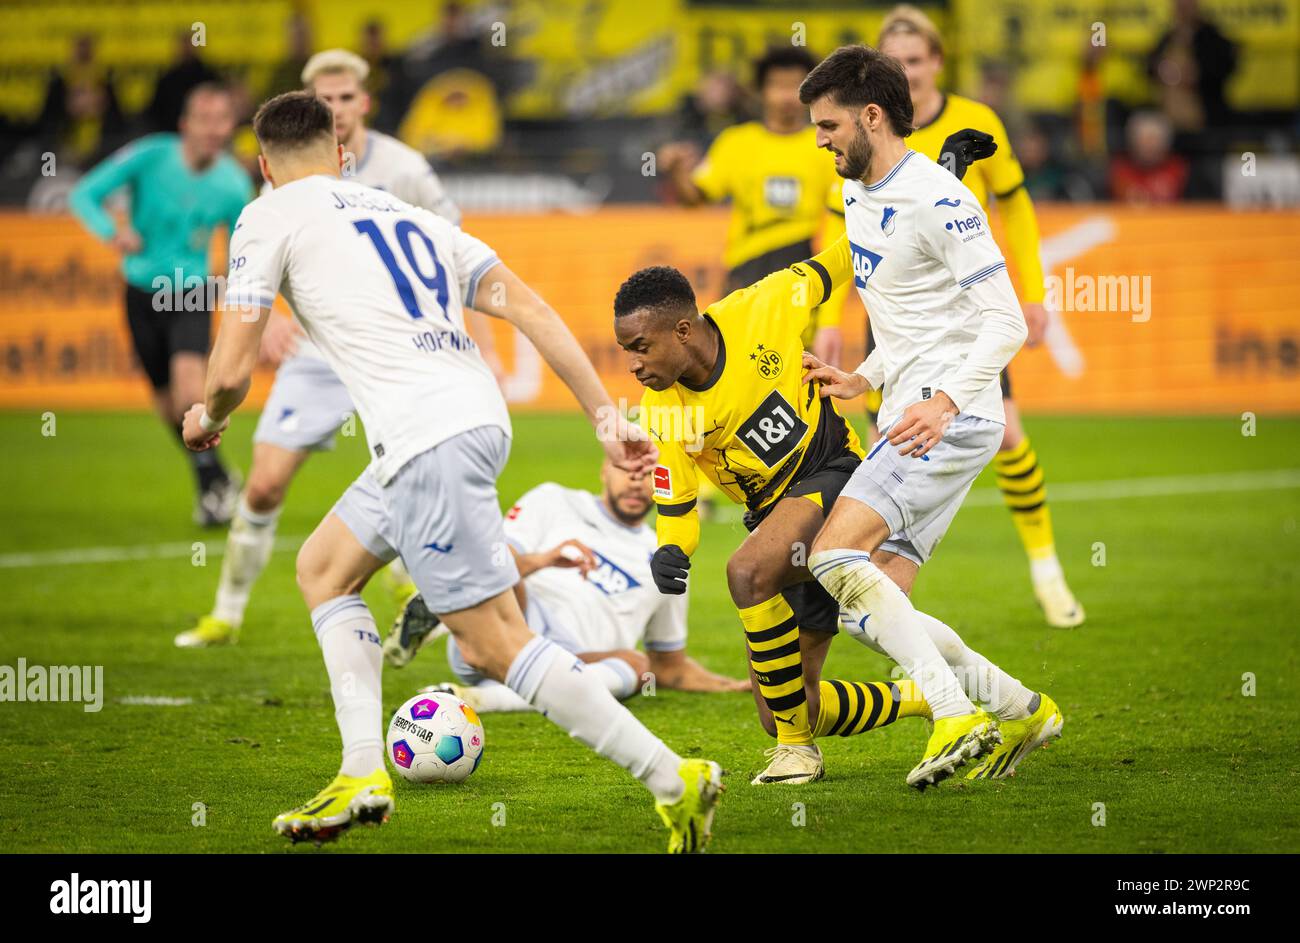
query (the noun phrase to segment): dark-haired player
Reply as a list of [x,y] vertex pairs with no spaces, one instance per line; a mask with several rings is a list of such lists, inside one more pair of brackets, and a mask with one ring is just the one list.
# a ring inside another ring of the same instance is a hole
[[342,157],[330,108],[309,92],[293,92],[268,100],[253,119],[263,173],[275,188],[246,207],[231,241],[231,257],[239,261],[208,372],[206,400],[191,407],[185,418],[185,442],[198,452],[218,443],[232,413],[244,398],[274,298],[281,291],[307,334],[342,381],[362,417],[372,461],[302,546],[296,572],[324,658],[343,746],[340,773],[315,799],[276,818],[274,828],[293,840],[333,838],[356,821],[383,823],[393,808],[392,782],[384,764],[380,636],[360,594],[370,577],[399,554],[430,608],[441,614],[468,661],[492,679],[503,682],[577,740],[631,772],[654,797],[673,852],[698,851],[706,843],[722,784],[719,764],[678,756],[633,717],[573,655],[529,631],[513,591],[520,574],[506,547],[496,483],[510,449],[510,420],[501,391],[465,327],[465,306],[505,319],[523,333],[576,396],[589,420],[603,428],[602,443],[610,460],[631,472],[646,472],[654,459],[654,448],[621,421],[590,362],[560,317],[500,261],[491,248],[433,213],[338,175]]
[[778,739],[767,766],[752,783],[811,783],[825,773],[815,736],[861,732],[926,709],[909,685],[819,682],[821,667],[838,624],[838,604],[810,575],[805,563],[808,548],[841,489],[863,457],[858,438],[830,401],[819,398],[815,385],[802,382],[802,336],[812,310],[852,276],[849,246],[842,238],[823,253],[734,292],[701,313],[688,280],[675,269],[661,266],[640,270],[621,285],[614,303],[616,338],[629,355],[629,368],[644,387],[640,419],[661,450],[653,481],[658,516],[651,572],[661,593],[684,593],[690,560],[699,542],[697,498],[702,477],[745,508],[749,535],[727,564],[728,587],[744,628],[758,707],[764,727]]
[[[943,40],[931,20],[917,8],[902,4],[885,18],[878,44],[881,52],[898,60],[907,76],[917,129],[908,139],[909,148],[940,162],[941,142],[958,128],[973,128],[990,134],[998,145],[997,152],[974,167],[964,181],[986,211],[995,203],[1003,224],[1006,245],[1020,279],[1022,305],[1028,328],[1028,347],[1042,342],[1049,321],[1043,301],[1045,295],[1038,226],[1033,203],[1024,185],[1024,173],[1010,147],[1003,123],[987,105],[941,90],[937,82],[944,63]],[[1012,394],[1009,369],[1002,371],[1001,384],[1006,423],[1003,441],[993,461],[999,487],[1029,561],[1032,586],[1049,626],[1074,627],[1083,623],[1086,614],[1068,585],[1056,549],[1043,469],[1026,433]]]
[[1007,776],[1026,753],[1060,733],[1063,718],[1051,697],[1033,691],[967,646],[949,626],[915,609],[908,597],[920,566],[932,556],[975,479],[997,451],[1005,426],[998,376],[1026,339],[1026,323],[986,217],[970,190],[935,162],[906,146],[914,115],[907,81],[897,61],[867,46],[844,46],[834,52],[806,77],[800,93],[818,130],[818,144],[835,155],[837,171],[843,178],[847,233],[855,284],[871,317],[878,344],[868,360],[850,374],[808,358],[808,379],[822,382],[822,394],[850,398],[878,386],[884,393],[879,420],[882,436],[849,480],[812,546],[808,562],[812,574],[837,599],[847,633],[895,660],[920,685],[934,717],[934,729],[922,758],[906,779],[919,790],[943,780],[969,759],[981,758],[971,777]]

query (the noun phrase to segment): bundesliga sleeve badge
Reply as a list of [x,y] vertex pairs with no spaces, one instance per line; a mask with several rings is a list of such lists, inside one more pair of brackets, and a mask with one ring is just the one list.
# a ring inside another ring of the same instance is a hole
[[672,498],[671,476],[670,471],[667,467],[660,465],[655,467],[653,475],[655,497]]

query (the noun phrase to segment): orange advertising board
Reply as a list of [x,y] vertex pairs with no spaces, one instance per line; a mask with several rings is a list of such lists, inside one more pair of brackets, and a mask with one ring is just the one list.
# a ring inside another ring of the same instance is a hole
[[[1017,399],[1027,411],[1169,414],[1300,411],[1300,213],[1234,212],[1217,208],[1140,209],[1099,206],[1040,206],[1049,300],[1056,309],[1048,345],[1019,354],[1012,368]],[[0,408],[147,407],[148,387],[131,357],[115,257],[69,218],[0,213]],[[703,305],[720,296],[724,273],[719,259],[726,227],[725,212],[654,208],[609,208],[585,215],[488,215],[468,218],[465,223],[563,315],[599,369],[613,395],[635,402],[640,393],[611,334],[612,299],[622,279],[640,267],[673,264],[689,276]],[[502,323],[493,322],[494,336],[508,375],[504,388],[516,409],[570,409],[573,401],[531,348]],[[863,351],[862,311],[854,298],[845,313],[847,356],[854,361]],[[262,370],[254,383],[252,405],[261,403],[272,375]]]

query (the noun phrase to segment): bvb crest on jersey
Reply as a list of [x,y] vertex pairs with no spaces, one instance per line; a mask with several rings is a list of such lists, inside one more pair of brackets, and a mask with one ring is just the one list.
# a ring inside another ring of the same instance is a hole
[[751,360],[755,360],[758,373],[765,379],[771,380],[776,378],[781,374],[783,367],[782,359],[777,351],[765,348],[764,344],[759,344],[756,349],[750,356]]

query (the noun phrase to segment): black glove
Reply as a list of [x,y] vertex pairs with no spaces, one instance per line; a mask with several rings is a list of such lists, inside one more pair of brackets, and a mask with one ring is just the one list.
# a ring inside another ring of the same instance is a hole
[[685,594],[687,573],[690,567],[690,559],[678,545],[670,544],[659,547],[652,557],[650,566],[654,582],[661,593],[672,595]]
[[954,133],[946,138],[940,152],[939,163],[961,180],[971,164],[994,154],[997,149],[997,145],[992,136],[986,133],[968,128]]

